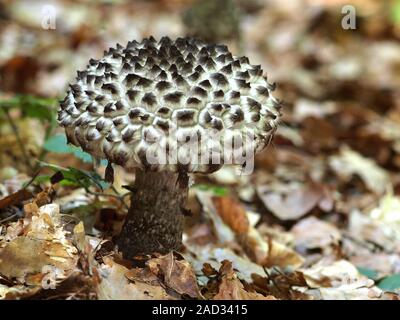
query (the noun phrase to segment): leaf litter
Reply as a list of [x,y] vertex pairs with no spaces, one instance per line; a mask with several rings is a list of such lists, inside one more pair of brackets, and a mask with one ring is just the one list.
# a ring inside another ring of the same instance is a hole
[[[174,12],[175,8],[188,9],[194,19],[200,19],[191,0],[168,2],[161,0],[145,3],[133,2],[108,6],[93,5],[89,11],[85,6],[61,0],[63,31],[42,32],[34,25],[38,18],[24,1],[15,1],[5,8],[5,22],[0,29],[0,81],[4,92],[0,94],[0,277],[0,299],[244,299],[265,300],[288,299],[387,299],[398,300],[400,292],[400,135],[399,56],[400,22],[396,16],[385,20],[385,5],[374,1],[357,2],[357,12],[364,22],[358,29],[349,32],[340,28],[340,1],[315,1],[311,8],[302,2],[260,1],[256,7],[238,0],[231,30],[240,30],[241,36],[225,39],[235,52],[243,51],[266,70],[270,79],[279,83],[277,94],[286,102],[282,122],[271,145],[256,157],[254,174],[237,176],[238,168],[227,167],[208,177],[196,176],[190,192],[189,205],[193,215],[187,218],[182,250],[164,255],[155,254],[134,263],[123,260],[112,241],[119,231],[130,201],[123,187],[132,183],[134,176],[116,167],[114,185],[103,180],[107,165],[92,166],[90,156],[66,144],[61,131],[55,128],[55,105],[75,71],[86,62],[88,56],[99,56],[105,47],[148,35],[177,37],[188,32],[184,19]],[[107,26],[101,34],[94,32],[105,20]],[[219,37],[225,30],[215,30],[210,36]],[[30,40],[29,51],[24,44],[26,35]],[[259,30],[269,30],[268,37]],[[19,135],[12,134],[17,127]]]

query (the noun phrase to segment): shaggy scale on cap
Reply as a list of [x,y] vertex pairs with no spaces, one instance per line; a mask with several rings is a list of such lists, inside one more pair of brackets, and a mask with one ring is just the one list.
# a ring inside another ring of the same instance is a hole
[[[233,56],[224,45],[209,45],[197,39],[179,38],[174,41],[165,36],[158,42],[151,36],[141,42],[131,41],[127,45],[109,49],[100,60],[91,59],[85,71],[78,71],[76,82],[71,85],[58,113],[59,123],[65,128],[68,141],[90,153],[96,158],[103,158],[129,169],[138,168],[153,171],[164,170],[207,173],[217,170],[223,165],[223,158],[220,164],[204,163],[183,163],[150,164],[145,154],[149,151],[154,151],[161,146],[170,152],[174,149],[180,155],[194,155],[186,142],[188,137],[195,135],[200,143],[206,142],[209,149],[223,153],[224,143],[235,138],[254,136],[252,144],[254,151],[259,151],[267,145],[277,127],[280,115],[280,104],[271,94],[275,86],[268,84],[260,66],[250,64],[248,58]],[[221,133],[220,139],[212,139],[207,134],[207,129],[214,129]],[[203,152],[203,143],[197,153]]]

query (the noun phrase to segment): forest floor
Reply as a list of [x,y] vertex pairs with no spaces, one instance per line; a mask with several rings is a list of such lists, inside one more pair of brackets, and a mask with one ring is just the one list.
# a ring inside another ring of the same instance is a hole
[[341,22],[344,15],[340,9],[347,1],[336,0],[290,1],[237,1],[241,13],[231,18],[233,26],[227,34],[215,27],[213,37],[228,44],[235,54],[248,56],[252,63],[261,64],[270,82],[277,82],[276,96],[284,101],[282,121],[272,143],[256,157],[254,174],[238,176],[234,167],[226,167],[209,176],[195,176],[189,195],[189,207],[193,215],[186,221],[182,251],[148,257],[141,266],[132,266],[131,262],[122,259],[111,240],[119,232],[129,205],[129,198],[123,186],[133,183],[134,176],[117,167],[113,186],[104,181],[104,163],[94,166],[89,155],[67,144],[63,131],[56,123],[56,110],[68,84],[91,57],[99,57],[109,46],[152,35],[158,39],[165,35],[175,38],[193,32],[210,32],[182,18],[184,11],[193,4],[191,0],[117,1],[110,3],[58,0],[56,29],[44,30],[41,25],[44,1],[17,1],[0,3],[0,299],[277,299],[400,299],[400,1],[354,1],[357,9],[357,29],[343,30]]

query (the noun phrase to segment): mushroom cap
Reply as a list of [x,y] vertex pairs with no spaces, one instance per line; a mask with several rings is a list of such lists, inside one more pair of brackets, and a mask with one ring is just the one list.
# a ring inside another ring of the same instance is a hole
[[75,83],[71,85],[64,100],[60,104],[57,121],[65,128],[68,141],[99,159],[105,159],[129,169],[137,168],[153,171],[169,170],[176,172],[190,172],[209,173],[217,170],[226,162],[238,164],[238,159],[225,155],[241,145],[241,155],[246,151],[256,153],[267,145],[277,127],[280,115],[280,103],[271,95],[275,85],[268,84],[260,66],[250,64],[248,58],[233,56],[225,45],[209,45],[197,39],[179,38],[174,41],[165,36],[158,42],[151,36],[141,42],[131,41],[124,47],[120,45],[109,49],[100,60],[91,59],[85,71],[79,71]]

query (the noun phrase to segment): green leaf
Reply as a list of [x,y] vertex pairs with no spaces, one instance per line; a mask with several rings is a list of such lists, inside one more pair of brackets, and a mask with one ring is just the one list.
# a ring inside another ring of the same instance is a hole
[[198,184],[194,186],[194,187],[204,191],[209,191],[216,195],[217,196],[225,196],[229,194],[228,188],[217,186],[205,184]]
[[44,149],[51,152],[58,153],[69,153],[73,154],[84,162],[89,163],[93,161],[91,155],[85,152],[79,148],[78,147],[67,144],[67,140],[64,134],[59,134],[54,136],[53,136],[46,140],[44,144]]
[[56,105],[57,101],[55,98],[44,98],[36,97],[28,95],[17,95],[9,99],[1,100],[0,103],[0,107],[15,108],[20,108],[24,115],[28,117],[36,118],[42,121],[54,122],[56,110],[54,106]]
[[391,17],[393,22],[399,24],[400,24],[400,0],[396,0],[398,1],[393,1],[391,10]]
[[358,271],[363,275],[369,278],[374,280],[378,278],[378,274],[377,271],[374,270],[369,268],[363,267],[357,267]]
[[397,289],[400,289],[400,274],[393,274],[395,275],[391,275],[384,278],[376,285],[383,290],[388,291],[393,291]]
[[95,186],[103,191],[105,189],[109,187],[109,184],[102,179],[100,175],[95,172],[91,172],[89,171],[72,168],[73,167],[64,168],[56,165],[43,162],[40,162],[40,168],[47,168],[55,172],[61,171],[64,177],[64,179],[59,183],[63,185],[68,185],[79,186],[85,189]]

